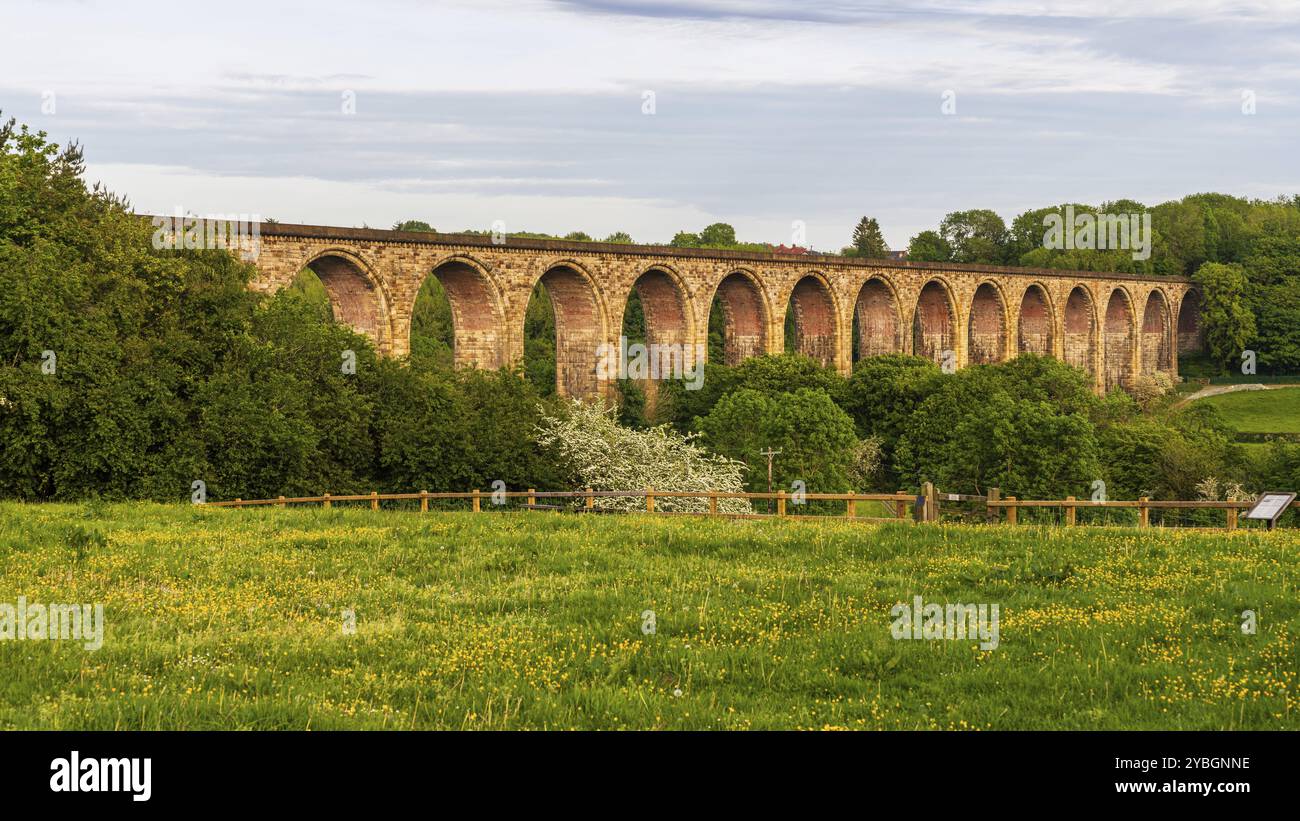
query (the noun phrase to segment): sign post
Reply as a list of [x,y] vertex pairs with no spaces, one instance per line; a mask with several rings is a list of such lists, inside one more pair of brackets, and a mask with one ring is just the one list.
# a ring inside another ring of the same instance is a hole
[[1259,496],[1252,508],[1245,514],[1245,518],[1250,519],[1268,521],[1268,530],[1275,530],[1278,518],[1290,507],[1298,495],[1294,492],[1265,492]]

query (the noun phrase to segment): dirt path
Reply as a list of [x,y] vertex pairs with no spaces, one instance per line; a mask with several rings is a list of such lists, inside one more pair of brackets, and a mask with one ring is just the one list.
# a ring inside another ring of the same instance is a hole
[[1241,391],[1270,390],[1285,388],[1300,387],[1298,383],[1284,384],[1269,384],[1252,383],[1248,384],[1215,385],[1208,386],[1182,399],[1174,404],[1174,408],[1181,407],[1195,400],[1222,394]]

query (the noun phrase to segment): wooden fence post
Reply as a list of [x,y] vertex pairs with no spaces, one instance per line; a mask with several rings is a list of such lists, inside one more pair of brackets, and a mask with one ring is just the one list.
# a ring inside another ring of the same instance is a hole
[[536,501],[535,488],[529,488],[528,490],[527,503],[530,508],[536,506]]
[[786,492],[783,490],[778,491],[777,508],[777,516],[786,516]]
[[1227,507],[1227,530],[1235,530],[1238,525],[1238,511],[1236,507]]
[[235,505],[234,505],[236,509],[242,509],[242,503],[241,505],[242,500],[240,497],[236,497],[234,501],[235,501]]
[[1149,517],[1150,511],[1147,505],[1149,497],[1144,496],[1139,498],[1139,527],[1145,528],[1149,526]]
[[[987,506],[987,521],[990,523],[998,523],[1001,519],[1001,509],[994,505]],[[1001,499],[1000,488],[996,487],[992,487],[987,490],[986,497],[986,504],[990,502],[996,502]]]
[[331,494],[325,493],[322,498],[323,508],[327,509],[331,508]]
[[1066,501],[1070,503],[1065,507],[1065,522],[1067,526],[1074,526],[1076,523],[1076,508],[1072,503],[1076,501],[1076,497],[1072,495],[1067,497]]
[[646,501],[646,509],[648,513],[655,513],[655,499],[652,487],[647,487],[645,499]]
[[286,507],[285,496],[281,495],[278,498],[278,506],[282,508]]
[[716,490],[709,493],[709,504],[710,506],[709,511],[711,515],[717,515],[718,509],[718,498]]
[[849,518],[855,518],[856,510],[856,500],[850,498],[846,503],[846,516]]
[[[1016,525],[1018,521],[1018,508],[1013,505],[1006,508],[1006,520],[1008,525]],[[1017,496],[1008,496],[1006,499],[1007,502],[1013,503],[1017,501]]]
[[586,489],[586,493],[585,506],[588,511],[594,510],[594,492],[592,487],[588,486]]
[[471,498],[472,504],[472,512],[476,513],[481,512],[481,491],[478,487],[473,489]]
[[937,521],[938,517],[937,502],[935,488],[932,482],[927,481],[923,485],[923,494],[925,498],[923,519],[926,521]]
[[424,513],[428,512],[428,490],[420,490],[420,512]]
[[[907,500],[895,500],[895,517],[899,519],[905,519],[907,512]],[[898,490],[898,494],[905,494],[904,490]]]
[[372,491],[370,495],[371,497],[371,510],[376,512],[379,508],[379,504],[378,495],[377,491]]

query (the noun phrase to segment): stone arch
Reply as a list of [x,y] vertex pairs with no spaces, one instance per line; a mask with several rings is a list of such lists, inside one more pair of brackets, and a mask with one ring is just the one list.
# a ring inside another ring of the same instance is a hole
[[549,263],[538,279],[548,291],[554,312],[556,332],[556,390],[561,397],[588,398],[602,394],[608,388],[599,382],[597,375],[600,347],[609,339],[607,313],[594,279],[582,266],[571,260],[560,260]]
[[1201,351],[1204,346],[1204,331],[1201,319],[1202,301],[1200,293],[1194,289],[1189,289],[1182,297],[1178,313],[1177,332],[1177,353],[1193,353]]
[[[645,396],[645,410],[648,418],[654,418],[657,406],[658,382],[670,379],[689,379],[702,358],[694,346],[694,320],[687,288],[678,273],[667,266],[655,265],[644,271],[633,283],[633,291],[637,295],[645,324],[645,370],[631,368],[636,358],[629,352],[629,377],[640,380]],[[620,330],[627,317],[630,295],[624,302],[623,316],[618,324]],[[629,349],[634,344],[634,340],[628,339]]]
[[838,312],[834,293],[829,284],[820,274],[810,272],[797,281],[791,292],[789,311],[793,311],[795,332],[794,348],[796,352],[812,358],[824,365],[835,366],[837,362],[838,342]]
[[1164,293],[1159,289],[1155,289],[1150,292],[1143,313],[1141,335],[1140,339],[1141,373],[1173,372],[1173,352],[1171,342],[1171,324],[1169,303]]
[[495,369],[506,365],[504,307],[499,289],[483,264],[469,256],[457,255],[441,261],[434,266],[430,274],[438,279],[447,297],[452,312],[454,361],[457,366],[468,366],[487,369]]
[[695,326],[693,313],[685,282],[677,272],[667,266],[654,265],[643,272],[633,284],[640,300],[646,323],[647,343],[688,345],[694,338]]
[[949,284],[940,278],[933,278],[924,285],[919,293],[912,320],[912,352],[917,356],[927,358],[942,364],[945,352],[951,352],[956,357],[957,325],[957,316],[953,294]]
[[1135,315],[1132,298],[1126,289],[1117,287],[1112,290],[1108,299],[1104,321],[1105,338],[1103,362],[1104,386],[1106,391],[1129,386],[1132,382],[1135,335]]
[[859,331],[858,349],[855,353],[858,359],[903,351],[902,325],[897,294],[892,284],[882,276],[874,275],[865,282],[860,290],[855,303],[855,310]]
[[352,251],[340,248],[326,248],[315,253],[301,266],[296,269],[308,268],[318,277],[327,292],[335,320],[340,322],[369,337],[381,353],[391,353],[393,338],[389,297],[373,266]]
[[722,309],[724,322],[724,364],[735,365],[748,358],[766,353],[768,344],[768,328],[770,324],[770,311],[767,298],[758,280],[753,273],[743,269],[738,269],[726,275],[717,285],[714,294]]
[[1077,285],[1069,293],[1063,312],[1063,349],[1064,361],[1071,366],[1081,369],[1096,378],[1097,330],[1096,308],[1093,295],[1085,285]]
[[1053,309],[1046,289],[1041,283],[1031,283],[1024,291],[1018,311],[1016,352],[1048,356],[1053,354],[1055,319]]
[[978,286],[972,298],[967,324],[968,362],[972,364],[988,364],[1002,361],[1006,358],[1007,328],[1005,301],[998,286],[991,281],[985,281]]

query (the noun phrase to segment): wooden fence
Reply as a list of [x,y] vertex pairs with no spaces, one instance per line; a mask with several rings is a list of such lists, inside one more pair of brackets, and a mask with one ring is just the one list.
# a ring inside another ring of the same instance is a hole
[[[481,512],[484,498],[523,500],[522,509],[600,512],[594,501],[603,498],[643,498],[646,513],[725,516],[735,518],[828,518],[828,514],[792,514],[790,508],[797,500],[794,494],[782,491],[768,493],[689,491],[662,491],[649,488],[638,491],[597,491],[590,488],[577,491],[496,491],[384,493],[316,496],[210,502],[206,506],[232,508],[318,504],[328,509],[335,503],[367,502],[372,510],[378,510],[382,501],[419,501],[421,512],[428,512],[430,500],[468,500],[473,512]],[[985,495],[939,493],[931,483],[926,483],[919,494],[901,490],[893,494],[805,493],[797,497],[805,501],[837,501],[845,503],[844,520],[939,522],[944,503],[972,503],[985,508],[984,518],[991,523],[1018,524],[1020,509],[1062,509],[1065,526],[1075,526],[1079,509],[1137,509],[1139,527],[1149,527],[1151,510],[1224,510],[1226,530],[1237,529],[1240,511],[1253,507],[1252,501],[1158,501],[1143,497],[1137,500],[1082,501],[1072,496],[1062,500],[1020,500],[1013,496],[1003,498],[995,487]],[[718,502],[724,498],[775,502],[775,513],[720,513]],[[664,511],[656,502],[665,499],[708,499],[708,511]],[[889,517],[856,515],[858,502],[881,502],[894,514]],[[538,500],[569,501],[571,506],[541,504]],[[1290,507],[1300,508],[1299,498]]]
[[[773,515],[794,518],[811,518],[789,512],[789,506],[798,506],[797,501],[839,501],[845,504],[845,518],[857,520],[905,520],[918,501],[918,495],[902,491],[892,494],[817,493],[794,494],[784,491],[770,492],[661,491],[650,488],[639,491],[599,491],[590,488],[580,491],[509,491],[427,492],[345,495],[326,494],[319,496],[248,500],[237,498],[230,501],[208,502],[206,506],[217,507],[287,506],[294,504],[319,504],[328,509],[335,503],[368,502],[372,510],[378,510],[383,501],[420,501],[420,512],[428,512],[430,500],[469,500],[473,512],[481,512],[484,499],[523,499],[523,509],[566,510],[561,506],[539,504],[538,500],[575,500],[583,503],[571,509],[581,512],[598,512],[594,501],[601,498],[644,498],[646,513],[681,513],[685,515],[717,515],[738,518],[766,518]],[[718,501],[724,499],[766,500],[775,502],[775,514],[750,514],[719,512]],[[664,499],[707,499],[709,511],[665,511],[655,503]],[[888,504],[893,513],[892,517],[858,516],[856,509],[858,502],[880,502]],[[920,518],[924,521],[926,515],[923,509]]]

